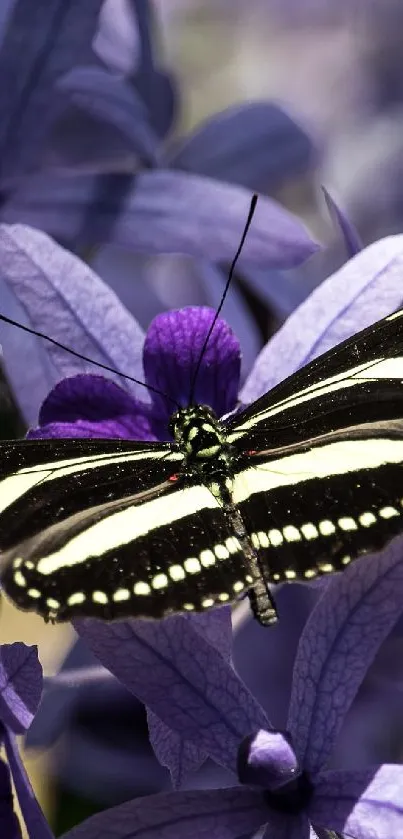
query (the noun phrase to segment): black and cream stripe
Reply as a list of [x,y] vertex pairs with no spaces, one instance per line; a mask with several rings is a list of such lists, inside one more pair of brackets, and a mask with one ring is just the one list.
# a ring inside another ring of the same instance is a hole
[[226,423],[220,423],[209,408],[194,406],[177,412],[170,422],[175,443],[148,444],[108,440],[45,440],[0,443],[0,545],[3,565],[2,586],[19,607],[39,612],[47,619],[61,621],[80,616],[96,616],[107,620],[135,616],[158,618],[176,611],[193,611],[232,601],[247,590],[256,616],[265,624],[276,618],[268,584],[340,571],[365,553],[383,548],[403,527],[403,313],[399,311],[314,361]]

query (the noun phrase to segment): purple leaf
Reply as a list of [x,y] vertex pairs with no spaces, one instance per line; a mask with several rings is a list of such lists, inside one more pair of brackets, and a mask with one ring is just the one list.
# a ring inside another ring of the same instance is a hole
[[37,0],[33,6],[31,0],[16,0],[9,21],[0,56],[0,73],[2,81],[0,92],[0,155],[3,177],[7,179],[33,168],[38,147],[42,141],[52,115],[52,86],[56,78],[79,62],[86,61],[91,55],[91,42],[102,0],[88,0],[84,4],[79,0]]
[[281,107],[269,101],[261,101],[232,106],[214,115],[199,126],[196,130],[170,158],[171,167],[240,185],[254,191],[266,192],[278,187],[284,180],[292,178],[313,167],[317,160],[317,153],[309,136]]
[[13,796],[9,768],[0,757],[0,835],[6,839],[22,839],[21,829],[16,814],[14,813],[13,800]]
[[346,247],[347,254],[349,258],[353,257],[363,249],[363,244],[355,227],[345,214],[338,206],[326,188],[322,185],[322,189],[329,212],[331,216],[335,221],[342,233]]
[[361,683],[382,643],[390,632],[403,611],[403,539],[399,536],[380,554],[368,555],[357,561],[341,575],[333,579],[309,617],[300,641],[295,663],[287,729],[291,734],[296,753],[303,767],[314,776],[329,758],[342,724]]
[[398,765],[384,765],[366,770],[345,772],[327,772],[322,774],[317,784],[314,798],[310,810],[310,815],[313,822],[341,832],[348,837],[352,836],[356,839],[391,839],[403,836],[403,767]]
[[125,686],[157,715],[169,727],[207,753],[218,763],[235,772],[238,746],[241,740],[255,729],[267,727],[268,723],[264,713],[223,657],[194,627],[191,616],[174,616],[161,621],[124,621],[108,625],[99,621],[87,619],[75,622],[76,629],[94,654]]
[[23,734],[30,726],[39,704],[42,691],[42,668],[38,659],[36,646],[29,647],[22,643],[0,645],[0,720],[16,734]]
[[260,354],[241,394],[242,402],[249,403],[317,356],[400,307],[403,299],[402,273],[403,269],[403,236],[393,236],[372,244],[315,289],[308,299],[290,316],[284,325],[269,342]]
[[[20,225],[12,226],[0,225],[0,254],[1,274],[11,297],[24,307],[30,327],[65,343],[69,347],[100,363],[106,364],[143,380],[142,357],[143,332],[118,299],[86,264],[55,243],[43,233]],[[65,376],[94,371],[94,366],[71,355],[49,343],[43,342],[40,352],[33,360],[37,386],[33,389],[31,363],[27,365],[27,349],[32,347],[32,340],[25,344],[25,336],[13,327],[8,327],[0,322],[0,338],[3,347],[5,364],[16,396],[28,423],[36,423],[39,407],[46,394],[55,383]],[[132,393],[140,392],[143,399],[147,400],[147,391],[108,373]],[[18,337],[9,345],[12,329]],[[11,317],[15,311],[11,304]],[[1,310],[7,315],[8,308]]]
[[[151,711],[147,708],[147,717],[151,744],[160,763],[169,768],[174,789],[179,788],[188,774],[194,772],[200,767],[207,757],[205,753],[189,742],[185,742],[182,737],[165,724]],[[219,651],[226,661],[230,662],[232,644],[231,621],[231,607],[224,607],[207,614],[201,613],[193,616],[193,627]]]
[[6,729],[4,737],[5,749],[20,807],[30,839],[54,839],[53,835],[34,793],[24,766],[19,754],[14,734]]
[[149,125],[146,107],[132,86],[125,80],[112,74],[101,68],[88,66],[74,68],[57,81],[56,88],[72,103],[81,108],[89,114],[111,124],[121,132],[129,143],[129,148],[147,165],[157,165],[159,156],[158,151],[159,140]]
[[231,789],[190,791],[175,793],[165,793],[131,801],[96,815],[64,834],[63,839],[142,839],[207,839],[247,839],[254,836],[258,828],[271,817],[261,793],[236,787]]
[[[141,173],[132,181],[132,188],[122,195],[127,186],[127,176],[116,176],[114,181],[115,189],[97,205],[92,206],[86,229],[88,243],[110,241],[127,248],[150,253],[181,253],[215,262],[231,262],[237,250],[249,210],[251,194],[243,188],[184,173],[162,170]],[[43,177],[32,177],[10,198],[3,209],[3,221],[24,222],[45,230],[58,239],[74,241],[81,234],[83,209],[87,205],[88,187],[99,188],[96,179]],[[296,266],[317,251],[318,247],[298,220],[274,201],[261,197],[238,265],[255,265],[263,268]]]

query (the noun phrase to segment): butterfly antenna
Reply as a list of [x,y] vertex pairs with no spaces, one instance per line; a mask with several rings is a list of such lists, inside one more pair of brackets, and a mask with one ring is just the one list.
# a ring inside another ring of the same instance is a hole
[[49,342],[68,353],[84,361],[95,365],[100,368],[139,385],[146,388],[150,391],[161,396],[175,404],[176,408],[180,409],[180,404],[173,398],[162,391],[135,378],[129,375],[116,370],[114,368],[92,359],[72,349],[60,342],[50,337],[45,334],[28,327],[10,318],[0,314],[0,320],[13,326],[17,327],[26,332]]
[[193,403],[195,387],[204,354],[218,318],[222,309],[233,277],[234,271],[241,253],[251,224],[255,211],[258,199],[258,195],[254,194],[252,198],[247,219],[240,243],[229,270],[228,278],[224,290],[220,303],[216,311],[212,322],[207,334],[198,359],[191,383],[189,400],[189,404]]

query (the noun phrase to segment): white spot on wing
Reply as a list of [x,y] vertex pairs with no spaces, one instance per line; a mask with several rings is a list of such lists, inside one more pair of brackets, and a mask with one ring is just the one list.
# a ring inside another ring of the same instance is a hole
[[169,575],[173,581],[179,581],[184,579],[185,577],[185,573],[184,569],[181,565],[177,564],[169,567],[168,570]]
[[147,582],[137,582],[133,587],[133,591],[135,595],[142,596],[148,595],[151,593],[151,589]]
[[86,598],[84,593],[82,592],[77,592],[73,594],[67,599],[67,605],[70,606],[80,605],[85,602]]
[[345,531],[350,531],[357,530],[357,525],[354,519],[350,517],[340,517],[342,518],[338,519],[338,524],[341,529]]
[[165,573],[160,573],[156,575],[155,575],[151,582],[152,588],[156,589],[157,590],[165,588],[168,586],[168,578]]
[[113,598],[112,598],[114,602],[122,602],[126,601],[130,599],[130,592],[129,590],[124,588],[120,588],[113,593]]
[[363,527],[368,527],[375,523],[376,523],[376,518],[374,514],[372,512],[368,511],[360,515],[358,519],[360,523]]
[[389,506],[382,508],[379,511],[379,516],[385,519],[388,519],[399,515],[399,511],[396,508]]
[[184,562],[184,567],[186,572],[190,574],[198,574],[201,570],[201,565],[199,561],[196,557],[189,557]]
[[92,594],[92,599],[94,603],[105,605],[108,603],[108,598],[106,594],[104,592],[100,591],[94,591]]

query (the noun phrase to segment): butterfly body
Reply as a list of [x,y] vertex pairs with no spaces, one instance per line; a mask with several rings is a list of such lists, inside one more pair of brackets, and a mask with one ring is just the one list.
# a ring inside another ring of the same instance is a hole
[[7,595],[21,608],[39,612],[46,619],[61,621],[79,617],[97,617],[108,620],[132,617],[160,618],[173,612],[201,610],[232,601],[248,590],[255,616],[266,625],[276,618],[268,584],[298,579],[311,580],[318,575],[344,570],[354,559],[382,548],[403,529],[403,312],[396,313],[315,360],[227,421],[220,421],[208,407],[194,406],[180,410],[171,418],[172,443],[138,443],[125,440],[86,439],[14,441],[0,443],[0,545],[3,566],[2,585]]

